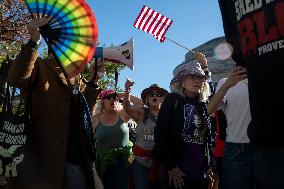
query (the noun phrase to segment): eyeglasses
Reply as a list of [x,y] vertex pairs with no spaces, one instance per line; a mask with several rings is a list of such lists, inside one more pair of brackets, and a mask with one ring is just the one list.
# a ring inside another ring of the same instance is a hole
[[158,92],[150,92],[149,95],[149,97],[163,97],[163,94]]
[[107,95],[107,96],[102,99],[105,99],[110,100],[111,99],[118,100],[118,97],[116,93],[112,93],[114,94]]

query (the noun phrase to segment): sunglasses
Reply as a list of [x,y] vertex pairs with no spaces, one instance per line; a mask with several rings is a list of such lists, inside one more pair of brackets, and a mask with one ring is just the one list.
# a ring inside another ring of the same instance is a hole
[[158,92],[150,92],[149,95],[149,97],[163,97],[163,94]]
[[118,100],[118,97],[116,93],[112,93],[114,94],[107,95],[107,96],[102,99],[105,99],[110,100],[111,99]]

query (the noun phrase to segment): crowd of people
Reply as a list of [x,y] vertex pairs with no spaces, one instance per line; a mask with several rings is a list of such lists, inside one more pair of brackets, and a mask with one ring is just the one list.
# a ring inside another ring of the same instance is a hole
[[[33,19],[28,26],[30,40],[22,48],[9,69],[7,80],[11,86],[19,87],[23,92],[26,104],[30,108],[31,128],[34,161],[22,167],[27,167],[25,177],[6,178],[1,184],[4,189],[172,189],[272,189],[284,188],[284,141],[281,137],[283,132],[281,111],[276,111],[276,107],[282,108],[281,93],[276,92],[284,88],[281,84],[283,65],[280,60],[283,56],[283,48],[275,49],[271,52],[262,52],[260,46],[273,41],[283,39],[283,29],[280,21],[284,5],[284,1],[267,1],[247,14],[233,11],[236,7],[233,1],[219,0],[226,38],[234,49],[232,57],[237,65],[227,77],[220,80],[215,88],[212,82],[206,57],[200,52],[195,53],[195,61],[185,62],[175,69],[170,85],[170,92],[154,84],[143,90],[140,98],[131,95],[131,90],[135,83],[127,79],[125,89],[122,93],[111,89],[103,90],[96,84],[105,71],[103,64],[95,64],[96,68],[91,68],[92,75],[87,82],[79,76],[67,78],[56,59],[50,53],[46,59],[38,58],[37,47],[40,37],[39,28],[48,22],[43,19]],[[270,30],[264,31],[264,23],[260,22],[270,10],[276,13],[269,18]],[[128,128],[129,119],[137,123],[134,131]],[[130,132],[136,132],[135,139],[130,140]],[[255,30],[248,27],[254,27],[250,19],[256,22]],[[273,28],[272,24],[279,24],[278,29]],[[97,180],[101,181],[102,185],[98,185]],[[264,89],[269,87],[273,90]]]

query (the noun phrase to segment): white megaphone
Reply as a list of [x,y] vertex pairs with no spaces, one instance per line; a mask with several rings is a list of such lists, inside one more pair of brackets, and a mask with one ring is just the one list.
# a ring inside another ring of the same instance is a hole
[[95,53],[94,58],[98,60],[109,61],[109,62],[118,63],[124,64],[132,70],[134,69],[133,60],[133,53],[134,41],[132,37],[129,41],[118,46],[109,47],[105,48],[101,47],[97,47]]

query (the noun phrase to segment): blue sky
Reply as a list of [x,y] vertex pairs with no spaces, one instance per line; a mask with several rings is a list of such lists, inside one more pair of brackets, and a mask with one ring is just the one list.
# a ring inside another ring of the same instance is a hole
[[127,67],[122,71],[119,77],[119,85],[124,86],[126,76],[130,77],[135,83],[132,93],[136,96],[140,96],[141,91],[155,82],[165,89],[169,90],[169,83],[172,77],[172,70],[183,61],[187,50],[182,48],[167,40],[162,44],[149,34],[137,29],[132,26],[143,5],[146,5],[151,8],[173,20],[173,23],[166,34],[166,37],[170,38],[191,49],[213,38],[223,36],[223,31],[222,22],[217,0],[87,0],[88,4],[92,7],[96,17],[99,31],[99,42],[105,44],[107,48],[110,44],[117,45],[127,42],[130,38],[134,38],[134,72]]

